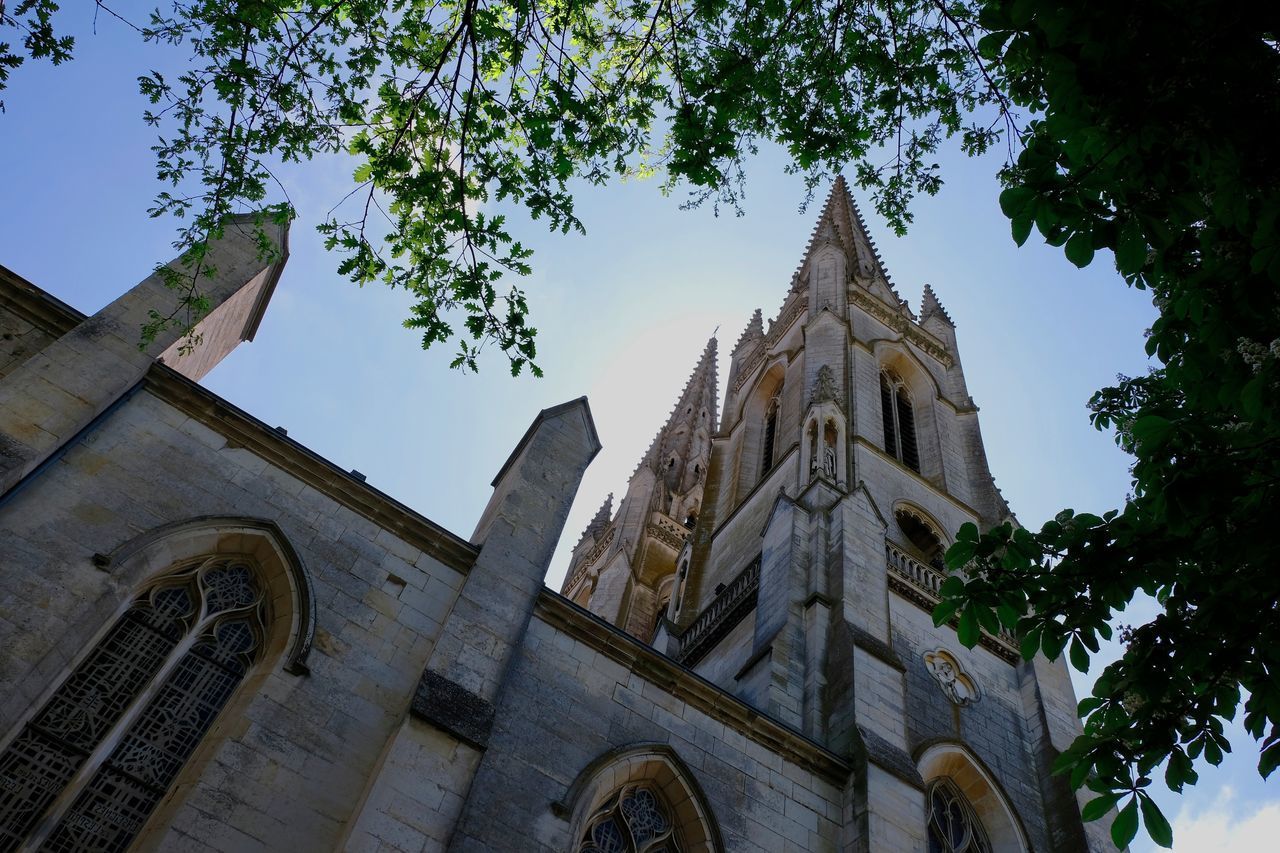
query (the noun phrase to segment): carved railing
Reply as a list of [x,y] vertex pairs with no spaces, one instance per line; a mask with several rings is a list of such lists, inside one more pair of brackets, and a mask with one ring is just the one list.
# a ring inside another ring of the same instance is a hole
[[647,534],[662,542],[677,551],[681,550],[690,534],[690,529],[661,512],[653,512],[646,530]]
[[[930,613],[940,600],[940,588],[947,577],[945,573],[913,557],[891,542],[886,542],[886,548],[890,587]],[[1014,634],[1003,627],[999,633],[993,636],[984,631],[980,637],[981,644],[1009,662],[1016,662],[1020,657]]]
[[687,666],[692,666],[702,657],[755,606],[758,595],[762,559],[758,557],[725,587],[718,592],[716,596],[681,636],[676,660]]

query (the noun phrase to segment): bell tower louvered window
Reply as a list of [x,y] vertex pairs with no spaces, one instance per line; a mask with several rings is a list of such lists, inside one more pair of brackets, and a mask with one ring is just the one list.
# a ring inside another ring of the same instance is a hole
[[884,447],[886,451],[911,469],[920,472],[920,467],[913,408],[907,391],[901,380],[886,371],[880,374],[880,385]]
[[265,633],[267,601],[255,570],[246,560],[212,557],[185,562],[150,584],[0,755],[0,851],[100,851],[106,853],[126,850],[262,651]]

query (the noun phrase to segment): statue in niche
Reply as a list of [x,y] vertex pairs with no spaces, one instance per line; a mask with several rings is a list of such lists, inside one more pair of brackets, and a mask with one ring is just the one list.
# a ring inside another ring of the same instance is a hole
[[825,476],[834,481],[836,478],[836,452],[834,447],[828,445],[823,448],[823,462],[822,469]]
[[813,398],[814,402],[834,401],[838,399],[839,393],[839,388],[832,370],[829,365],[822,365],[818,370],[815,380],[813,392]]
[[925,665],[950,701],[962,707],[979,701],[980,693],[977,684],[970,676],[963,672],[956,658],[944,649],[936,649],[923,655]]

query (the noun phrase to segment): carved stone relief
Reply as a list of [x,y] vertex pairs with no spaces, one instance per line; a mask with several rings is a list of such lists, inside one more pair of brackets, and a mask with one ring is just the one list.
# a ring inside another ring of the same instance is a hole
[[949,700],[958,706],[966,706],[977,702],[982,697],[976,681],[962,669],[954,655],[944,649],[939,649],[923,653],[924,664]]
[[815,380],[812,394],[814,402],[835,401],[839,402],[840,395],[839,388],[832,370],[829,365],[822,365],[818,370]]

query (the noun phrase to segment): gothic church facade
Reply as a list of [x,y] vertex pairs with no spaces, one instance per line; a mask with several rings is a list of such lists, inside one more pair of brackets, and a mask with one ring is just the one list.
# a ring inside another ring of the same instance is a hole
[[1081,823],[1076,797],[1048,768],[1079,731],[1071,685],[1062,662],[1021,661],[1006,636],[987,636],[971,651],[928,616],[942,577],[937,559],[963,521],[988,524],[1010,517],[987,468],[973,402],[966,391],[953,324],[930,289],[918,316],[894,292],[842,181],[837,181],[779,313],[766,330],[758,311],[732,350],[724,408],[717,406],[717,342],[711,341],[618,504],[602,506],[574,550],[562,596],[542,583],[584,470],[600,447],[585,397],[539,413],[493,481],[494,493],[469,537],[449,532],[201,387],[197,380],[256,330],[287,255],[287,231],[274,231],[275,260],[262,260],[247,222],[232,223],[212,254],[217,276],[194,352],[166,332],[140,351],[137,328],[175,298],[153,275],[93,316],[85,316],[0,267],[0,851],[690,851],[1104,851],[1105,826]]

